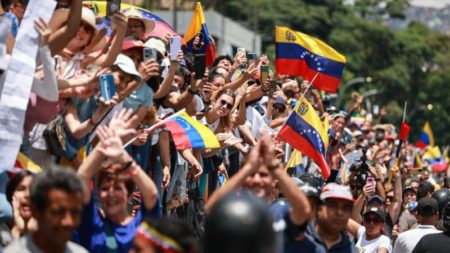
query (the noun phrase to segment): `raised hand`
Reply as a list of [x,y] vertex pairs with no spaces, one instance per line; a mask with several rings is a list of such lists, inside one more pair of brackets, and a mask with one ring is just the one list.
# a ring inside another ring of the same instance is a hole
[[40,17],[34,22],[34,26],[40,35],[40,46],[43,47],[47,46],[48,45],[49,37],[50,39],[51,30],[47,23],[41,18]]
[[100,143],[98,147],[98,151],[102,153],[105,156],[112,159],[112,160],[116,161],[120,160],[123,155],[125,151],[122,146],[123,146],[122,140],[112,128],[107,126],[100,126],[97,130],[97,136],[99,137]]
[[142,77],[143,80],[146,81],[153,77],[156,77],[160,75],[160,64],[158,63],[153,59],[149,59],[149,60],[141,62],[138,69],[139,72]]
[[117,136],[121,138],[128,135],[132,135],[136,133],[136,130],[133,128],[131,128],[131,122],[135,120],[137,116],[133,114],[133,110],[131,109],[122,109],[122,110],[114,112],[113,116],[109,124],[109,128],[113,129]]

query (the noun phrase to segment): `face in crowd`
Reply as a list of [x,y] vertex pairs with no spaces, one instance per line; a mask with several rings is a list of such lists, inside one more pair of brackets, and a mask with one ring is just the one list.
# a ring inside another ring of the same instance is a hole
[[366,214],[363,218],[363,224],[366,229],[366,234],[371,237],[378,237],[381,233],[384,226],[384,222],[382,218],[376,214],[374,213],[368,213],[370,214]]
[[317,223],[320,227],[327,227],[328,233],[332,234],[336,234],[344,229],[351,215],[353,204],[352,202],[345,200],[333,198],[328,198],[323,205],[319,206],[316,217]]
[[89,43],[93,37],[94,33],[94,28],[92,27],[87,23],[83,21],[81,21],[81,23],[77,33],[75,37],[71,40],[67,46],[67,48],[72,49],[82,49],[89,44]]
[[141,21],[137,19],[130,18],[128,21],[127,37],[128,36],[132,35],[139,38],[143,38],[145,34],[145,24]]
[[257,195],[257,196],[261,198],[265,198],[269,197],[272,192],[273,192],[274,182],[273,178],[270,172],[265,166],[261,166],[255,173],[247,177],[244,184],[244,188],[245,188]]
[[336,117],[332,122],[332,128],[337,132],[342,132],[345,124],[345,119],[342,117]]
[[129,177],[125,175],[114,172],[115,166],[114,168],[106,172],[99,175],[98,189],[99,199],[104,211],[106,216],[113,219],[121,217],[127,216],[128,201],[130,200],[132,191],[134,185]]
[[225,94],[221,94],[214,103],[213,106],[213,110],[217,113],[219,117],[224,117],[228,115],[233,107],[234,103],[234,99],[231,95],[224,93]]
[[27,171],[23,171],[14,176],[8,183],[6,190],[6,195],[12,206],[16,205],[18,206],[18,210],[20,217],[26,221],[32,218],[31,204],[29,190],[33,179],[33,175]]

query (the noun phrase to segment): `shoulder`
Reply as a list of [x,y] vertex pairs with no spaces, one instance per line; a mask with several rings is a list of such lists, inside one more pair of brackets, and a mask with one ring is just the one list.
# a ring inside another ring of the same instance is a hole
[[66,253],[88,253],[88,251],[83,247],[73,242],[69,241],[67,244],[66,251]]
[[18,240],[16,240],[11,243],[5,248],[3,252],[6,253],[23,253],[32,252],[26,247],[26,243],[27,237],[24,236]]

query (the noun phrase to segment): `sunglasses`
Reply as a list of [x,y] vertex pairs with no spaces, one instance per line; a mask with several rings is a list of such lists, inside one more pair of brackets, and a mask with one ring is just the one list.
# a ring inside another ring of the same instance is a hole
[[364,223],[368,224],[372,223],[374,224],[378,224],[382,222],[382,220],[378,218],[376,218],[364,217]]
[[233,106],[234,105],[227,102],[224,100],[220,100],[221,105],[224,106],[226,105],[226,108],[229,110],[231,110]]

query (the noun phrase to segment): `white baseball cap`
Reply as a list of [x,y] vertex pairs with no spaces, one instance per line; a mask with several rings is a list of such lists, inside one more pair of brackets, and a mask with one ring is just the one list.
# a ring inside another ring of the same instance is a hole
[[340,199],[352,202],[354,202],[354,200],[349,187],[347,186],[340,185],[335,183],[329,183],[324,187],[320,196],[320,200],[325,200],[330,198],[335,199]]
[[131,75],[134,76],[135,80],[139,82],[141,82],[142,78],[138,71],[136,69],[135,64],[132,59],[127,56],[123,54],[119,54],[116,59],[113,65],[114,65],[118,67],[123,71],[126,73]]

